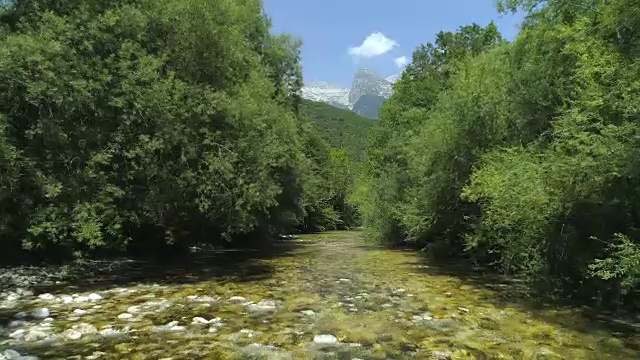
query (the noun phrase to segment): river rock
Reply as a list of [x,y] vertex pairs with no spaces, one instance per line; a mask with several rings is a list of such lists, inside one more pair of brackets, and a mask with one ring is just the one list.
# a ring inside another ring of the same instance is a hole
[[393,294],[394,295],[399,296],[404,294],[405,293],[405,289],[401,288],[399,289],[397,289],[392,292]]
[[25,319],[27,317],[27,313],[25,312],[19,312],[14,315],[14,318],[19,319]]
[[247,299],[241,296],[233,296],[229,298],[229,301],[233,303],[246,303],[248,302]]
[[9,328],[23,327],[24,326],[28,325],[28,322],[24,320],[13,320],[8,324]]
[[77,315],[81,315],[80,316],[85,314],[89,312],[88,311],[81,309],[74,309],[73,312],[73,314]]
[[79,332],[84,335],[97,333],[98,332],[97,328],[93,325],[85,323],[81,323],[79,324],[74,325],[70,328],[72,329]]
[[118,315],[117,318],[121,320],[125,320],[133,318],[133,315],[129,313],[122,313]]
[[324,335],[317,335],[315,336],[313,341],[315,344],[324,345],[334,345],[338,343],[338,339],[335,336],[327,334],[322,334]]
[[8,349],[0,353],[0,359],[15,360],[21,360],[23,359],[22,355],[18,352],[12,349]]
[[205,325],[209,324],[209,321],[201,317],[194,317],[192,321],[192,324],[197,325]]
[[77,340],[81,338],[82,337],[82,333],[76,330],[72,329],[66,329],[62,334],[63,337],[70,340]]
[[351,280],[346,278],[342,278],[338,279],[338,282],[341,283],[347,283],[351,282]]
[[24,334],[24,338],[23,336],[24,341],[29,342],[34,342],[46,339],[48,335],[42,331],[36,330],[31,330]]
[[316,312],[312,310],[303,310],[300,312],[302,315],[309,316],[315,316],[316,314]]
[[447,360],[451,359],[451,354],[447,353],[448,352],[436,351],[432,351],[431,354],[432,358],[439,360]]
[[292,355],[287,353],[281,349],[275,346],[271,345],[265,345],[254,343],[244,347],[240,349],[240,353],[243,355],[243,358],[253,359],[254,358],[261,358],[277,360],[286,360],[293,359]]
[[53,295],[49,293],[46,293],[38,295],[38,298],[42,300],[48,300],[48,301],[56,299],[57,298]]
[[262,300],[256,304],[250,304],[248,305],[248,309],[253,312],[257,312],[258,313],[275,311],[281,304],[281,301],[262,299],[264,300]]
[[90,300],[91,299],[87,296],[78,296],[74,298],[74,302],[86,302]]
[[470,313],[470,310],[468,308],[462,307],[458,307],[458,310],[465,313]]
[[74,301],[73,297],[69,296],[64,296],[62,297],[62,301],[65,305],[66,304],[70,303]]
[[164,332],[164,331],[171,332],[178,332],[186,330],[187,329],[183,326],[179,326],[177,321],[173,321],[165,325],[159,326],[154,326],[151,331]]
[[102,299],[102,296],[96,293],[92,293],[88,295],[88,299],[92,301],[97,301]]
[[43,319],[49,317],[50,313],[49,309],[47,308],[42,308],[36,310],[31,313],[31,316],[37,319]]

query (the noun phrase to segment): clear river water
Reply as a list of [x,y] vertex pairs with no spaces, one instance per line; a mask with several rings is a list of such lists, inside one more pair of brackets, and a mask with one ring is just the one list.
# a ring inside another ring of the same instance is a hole
[[271,251],[227,251],[200,255],[190,262],[157,264],[135,263],[123,270],[68,283],[39,288],[33,294],[4,304],[0,311],[0,358],[43,359],[429,359],[640,359],[640,337],[636,333],[613,329],[598,321],[586,318],[579,309],[548,305],[533,304],[522,284],[472,272],[450,271],[428,263],[417,252],[385,249],[367,244],[362,230],[305,235],[280,243]]

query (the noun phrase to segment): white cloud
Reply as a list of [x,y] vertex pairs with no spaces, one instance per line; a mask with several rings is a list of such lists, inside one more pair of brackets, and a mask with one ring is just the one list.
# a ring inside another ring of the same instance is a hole
[[402,56],[394,59],[394,62],[397,67],[402,68],[410,62],[406,56]]
[[381,55],[388,52],[398,45],[396,41],[388,38],[383,34],[378,32],[374,32],[367,37],[360,46],[354,47],[349,48],[348,53],[353,56],[356,57],[368,58]]

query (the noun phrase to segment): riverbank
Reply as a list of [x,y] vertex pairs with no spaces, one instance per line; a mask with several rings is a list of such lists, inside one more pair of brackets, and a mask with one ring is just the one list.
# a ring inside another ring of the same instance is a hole
[[455,274],[425,263],[417,252],[385,249],[364,244],[362,231],[305,235],[277,244],[271,252],[233,251],[195,254],[189,262],[158,264],[146,262],[123,262],[111,268],[97,267],[85,277],[73,276],[73,280],[65,280],[61,273],[42,283],[24,288],[24,293],[13,299],[3,298],[0,311],[0,349],[12,349],[23,355],[45,358],[104,359],[138,358],[193,359],[488,359],[638,359],[640,339],[635,332],[617,332],[601,323],[587,319],[576,309],[536,306],[514,295],[519,291],[513,284],[478,278],[471,274]]

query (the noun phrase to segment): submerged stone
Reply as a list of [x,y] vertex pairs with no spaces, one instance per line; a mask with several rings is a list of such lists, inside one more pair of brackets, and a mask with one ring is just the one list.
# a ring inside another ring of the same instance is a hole
[[56,297],[53,295],[49,293],[46,293],[38,295],[38,298],[42,300],[54,300]]
[[333,345],[338,343],[338,339],[335,336],[327,334],[322,334],[324,335],[316,335],[313,340],[314,343],[322,345]]
[[248,300],[244,297],[240,296],[233,296],[229,298],[229,301],[233,303],[246,303],[247,301]]
[[37,319],[43,319],[49,317],[50,313],[49,309],[47,308],[42,308],[36,310],[31,313],[31,316]]
[[263,299],[264,300],[262,300],[256,304],[250,304],[248,305],[248,309],[253,312],[268,312],[275,311],[281,304],[281,302],[279,301]]

